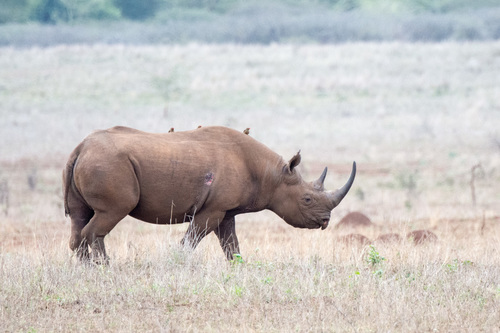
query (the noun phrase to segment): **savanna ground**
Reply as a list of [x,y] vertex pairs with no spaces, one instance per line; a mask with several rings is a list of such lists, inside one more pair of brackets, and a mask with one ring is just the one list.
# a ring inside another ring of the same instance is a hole
[[[280,45],[258,46],[190,44],[179,46],[57,46],[46,48],[0,48],[0,330],[8,332],[86,331],[360,331],[476,331],[499,332],[500,323],[500,42],[475,43],[407,44],[402,43],[323,45]],[[149,131],[166,132],[172,126],[177,131],[210,125],[224,125],[238,129],[251,128],[251,135],[288,159],[301,148],[301,172],[307,180],[317,179],[324,166],[330,167],[325,186],[331,190],[346,182],[352,160],[358,163],[358,176],[349,194],[332,214],[331,226],[325,230],[295,230],[270,212],[238,216],[236,225],[243,256],[228,264],[213,234],[208,236],[193,253],[178,244],[187,226],[154,226],[126,218],[105,238],[112,263],[104,267],[78,264],[68,248],[69,220],[63,215],[60,172],[70,151],[92,130],[121,124]],[[440,240],[417,247],[409,241],[368,246],[339,243],[337,237],[356,231],[372,239],[385,232],[404,234],[415,229],[431,229]],[[335,224],[349,211],[361,211],[371,218],[376,226],[355,230],[335,229]]]

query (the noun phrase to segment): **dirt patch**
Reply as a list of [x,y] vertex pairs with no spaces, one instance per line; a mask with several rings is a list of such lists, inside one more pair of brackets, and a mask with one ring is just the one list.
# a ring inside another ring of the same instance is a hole
[[21,222],[14,220],[7,219],[5,224],[0,225],[0,251],[5,252],[17,252],[36,247],[41,244],[45,246],[49,243],[58,243],[67,241],[69,232],[69,224],[67,224],[62,221],[39,221],[31,223]]
[[335,227],[336,228],[352,228],[365,227],[369,227],[373,226],[373,224],[369,218],[364,214],[360,212],[351,212],[344,216]]
[[346,245],[359,245],[363,246],[371,244],[371,240],[365,236],[360,234],[356,234],[355,233],[351,234],[348,234],[337,238],[338,241]]
[[418,245],[431,242],[435,242],[439,239],[438,238],[434,233],[428,230],[414,230],[416,231],[409,232],[407,235],[407,239],[414,242],[415,245]]
[[387,233],[379,236],[375,239],[375,242],[386,243],[398,243],[402,242],[403,239],[399,234],[395,233]]

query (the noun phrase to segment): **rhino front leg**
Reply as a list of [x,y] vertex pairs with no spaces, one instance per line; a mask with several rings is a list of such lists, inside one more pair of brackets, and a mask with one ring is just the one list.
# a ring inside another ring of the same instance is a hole
[[224,213],[212,213],[198,212],[195,216],[191,222],[186,233],[181,242],[181,245],[185,246],[189,246],[190,248],[195,249],[199,243],[206,235],[215,230],[224,218]]
[[239,245],[237,237],[235,231],[235,216],[227,217],[227,215],[214,231],[218,238],[221,246],[228,260],[233,260],[233,254],[240,254]]

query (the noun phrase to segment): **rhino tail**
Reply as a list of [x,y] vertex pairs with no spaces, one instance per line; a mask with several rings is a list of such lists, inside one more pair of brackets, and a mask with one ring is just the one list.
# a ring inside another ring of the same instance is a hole
[[68,198],[69,192],[73,178],[73,173],[74,167],[79,155],[81,146],[79,145],[73,151],[70,156],[63,171],[63,192],[64,202],[65,216],[68,216],[70,213],[68,202]]

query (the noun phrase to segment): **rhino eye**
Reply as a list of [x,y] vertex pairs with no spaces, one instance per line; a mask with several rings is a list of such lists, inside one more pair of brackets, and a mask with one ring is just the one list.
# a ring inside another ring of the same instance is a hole
[[304,203],[307,205],[311,204],[312,200],[311,197],[307,196],[306,195],[303,199]]

